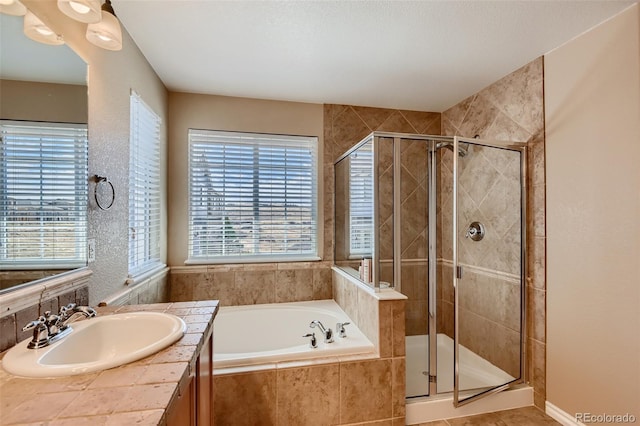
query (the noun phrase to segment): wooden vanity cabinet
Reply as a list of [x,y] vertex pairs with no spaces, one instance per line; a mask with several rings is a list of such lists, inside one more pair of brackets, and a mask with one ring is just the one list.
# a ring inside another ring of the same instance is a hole
[[191,372],[189,383],[181,393],[176,402],[168,409],[167,426],[213,426],[213,356],[212,337],[211,333],[206,337],[205,342],[197,359],[195,371]]

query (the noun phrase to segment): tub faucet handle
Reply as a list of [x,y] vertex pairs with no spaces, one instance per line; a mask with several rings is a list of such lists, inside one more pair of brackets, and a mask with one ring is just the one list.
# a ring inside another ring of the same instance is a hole
[[318,348],[317,347],[317,341],[315,335],[315,333],[309,333],[301,337],[310,337],[310,339],[309,346],[314,349]]
[[317,326],[320,329],[324,336],[324,342],[327,343],[331,343],[334,341],[333,336],[333,331],[329,328],[325,328],[322,323],[318,320],[315,320],[310,323],[310,327],[313,328]]
[[338,332],[338,336],[341,338],[343,338],[347,337],[346,331],[344,327],[351,324],[350,322],[346,322],[342,323],[338,322],[336,325],[336,331]]

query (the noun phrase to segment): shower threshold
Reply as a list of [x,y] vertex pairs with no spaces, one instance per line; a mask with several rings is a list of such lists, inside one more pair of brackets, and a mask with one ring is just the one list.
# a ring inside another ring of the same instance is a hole
[[[429,353],[428,335],[406,336],[406,397],[426,396],[429,392],[429,374],[434,374],[428,371]],[[461,346],[460,355],[460,365],[465,367],[460,369],[460,389],[477,389],[496,386],[513,381],[515,378],[463,346]],[[453,341],[449,336],[439,333],[437,337],[437,394],[453,392],[454,352]]]
[[[458,408],[453,407],[453,340],[444,334],[437,334],[438,350],[437,395],[427,396],[429,377],[421,372],[427,371],[428,349],[428,335],[406,336],[406,389],[407,393],[406,420],[407,425],[433,421],[441,419],[466,416],[533,405],[533,389],[526,384],[518,385],[511,389],[488,396],[480,400]],[[479,388],[508,382],[514,378],[466,348],[462,347],[460,357],[465,367],[460,379],[462,389]]]

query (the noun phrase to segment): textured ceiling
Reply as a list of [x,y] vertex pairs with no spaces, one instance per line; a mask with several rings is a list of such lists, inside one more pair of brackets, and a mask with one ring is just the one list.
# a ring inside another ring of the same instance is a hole
[[622,10],[634,2],[629,1],[298,1],[112,0],[115,12],[169,90],[268,99],[323,103],[336,103],[433,111],[442,111],[530,61],[546,53]]

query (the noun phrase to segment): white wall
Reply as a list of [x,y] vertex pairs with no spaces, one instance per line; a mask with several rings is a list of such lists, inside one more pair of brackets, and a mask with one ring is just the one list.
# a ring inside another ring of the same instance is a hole
[[547,198],[547,400],[571,416],[583,412],[609,415],[631,413],[640,421],[640,9],[637,3],[625,11],[545,56],[545,95]]

